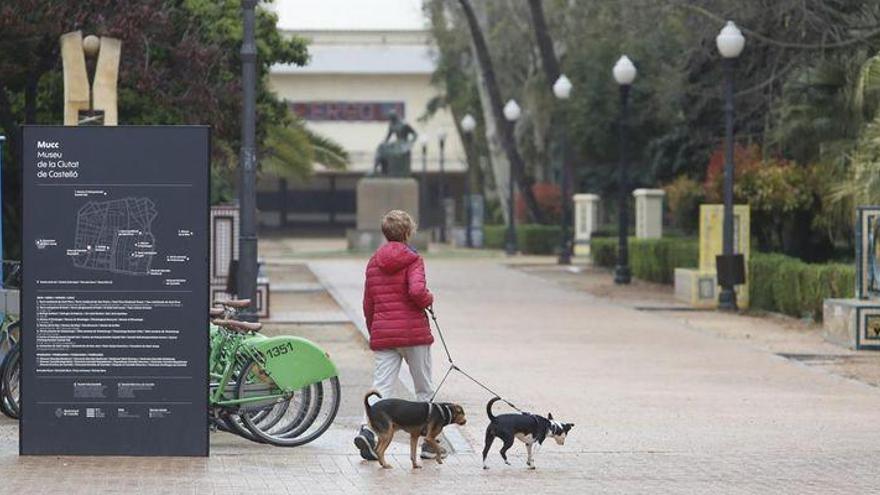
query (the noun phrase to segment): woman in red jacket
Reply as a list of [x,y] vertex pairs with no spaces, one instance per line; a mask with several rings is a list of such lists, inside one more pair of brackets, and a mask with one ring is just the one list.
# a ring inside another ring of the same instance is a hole
[[[430,347],[434,340],[425,311],[433,302],[433,294],[427,289],[424,262],[420,255],[407,243],[415,233],[415,223],[409,214],[400,210],[394,210],[387,213],[382,220],[382,231],[388,242],[381,246],[371,258],[366,269],[363,309],[370,338],[370,347],[374,352],[375,358],[373,388],[386,398],[392,396],[402,361],[406,361],[411,374],[417,401],[430,401],[433,394],[431,371],[432,365]],[[365,459],[375,460],[375,435],[364,424],[354,441]],[[438,455],[427,444],[423,444],[421,457],[427,459]]]

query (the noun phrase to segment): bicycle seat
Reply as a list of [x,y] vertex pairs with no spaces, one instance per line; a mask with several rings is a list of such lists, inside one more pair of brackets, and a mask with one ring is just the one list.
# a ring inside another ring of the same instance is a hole
[[237,300],[220,300],[214,301],[214,305],[221,305],[233,308],[248,308],[251,304],[251,299],[239,299]]
[[221,308],[209,308],[209,316],[213,318],[214,317],[222,316],[225,312],[225,310]]
[[212,322],[217,325],[231,330],[243,332],[258,332],[262,327],[262,323],[256,323],[225,319],[216,319]]

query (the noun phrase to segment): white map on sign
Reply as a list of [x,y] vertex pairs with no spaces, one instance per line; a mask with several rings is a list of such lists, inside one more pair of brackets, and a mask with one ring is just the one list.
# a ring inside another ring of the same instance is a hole
[[155,205],[150,199],[141,197],[128,197],[123,199],[99,202],[89,202],[78,210],[77,217],[75,239],[75,248],[77,253],[73,258],[74,265],[81,268],[105,271],[131,275],[145,275],[149,273],[152,259],[155,254],[154,237],[151,231],[151,225],[157,214]]

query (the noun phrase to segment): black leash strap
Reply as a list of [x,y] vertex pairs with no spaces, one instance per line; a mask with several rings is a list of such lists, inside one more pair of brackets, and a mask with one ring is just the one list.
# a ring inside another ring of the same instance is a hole
[[430,400],[432,403],[442,387],[453,370],[457,371],[470,380],[518,412],[523,412],[522,410],[484,384],[467,373],[456,365],[453,360],[450,353],[444,337],[432,307],[428,307],[427,310],[432,319],[439,336],[449,363],[449,367],[446,372],[443,378],[435,390]]

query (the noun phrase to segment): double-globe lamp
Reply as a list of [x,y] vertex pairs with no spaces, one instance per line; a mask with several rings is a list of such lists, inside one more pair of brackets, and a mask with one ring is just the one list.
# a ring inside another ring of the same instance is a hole
[[626,140],[625,136],[628,108],[629,90],[637,74],[637,69],[627,55],[622,55],[612,69],[613,77],[618,84],[620,92],[621,110],[618,125],[619,157],[618,235],[618,257],[614,279],[616,284],[629,284],[631,280],[631,273],[628,258],[628,177],[626,152]]

